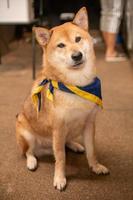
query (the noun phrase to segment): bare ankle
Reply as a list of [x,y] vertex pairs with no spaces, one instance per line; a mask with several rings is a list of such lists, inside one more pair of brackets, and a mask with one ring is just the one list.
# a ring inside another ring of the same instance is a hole
[[105,56],[108,57],[116,56],[117,52],[116,50],[107,50]]

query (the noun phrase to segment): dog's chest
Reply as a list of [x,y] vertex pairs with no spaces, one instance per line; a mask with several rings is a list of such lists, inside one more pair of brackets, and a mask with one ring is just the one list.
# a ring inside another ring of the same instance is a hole
[[76,135],[81,135],[79,134],[83,133],[84,128],[86,124],[88,118],[88,114],[89,115],[87,111],[85,111],[82,109],[71,109],[70,111],[69,109],[67,113],[66,111],[66,114],[64,118],[65,118],[66,126],[68,130],[68,134],[75,136]]
[[70,133],[74,132],[78,134],[82,131],[84,127],[92,112],[96,106],[95,104],[76,95],[63,92],[57,92],[56,95],[56,102],[57,104],[55,110],[56,115],[59,120],[63,120],[65,122],[66,126]]
[[94,103],[89,100],[84,99],[84,98],[77,95],[78,94],[73,94],[65,92],[59,91],[61,90],[56,90],[55,93],[55,99],[54,97],[55,104],[55,108],[56,108],[58,112],[59,110],[65,112],[64,114],[66,115],[67,114],[69,115],[70,113],[70,116],[75,118],[76,115],[77,117],[81,115],[83,116],[87,114],[88,112],[88,114],[94,109],[95,105],[95,103]]

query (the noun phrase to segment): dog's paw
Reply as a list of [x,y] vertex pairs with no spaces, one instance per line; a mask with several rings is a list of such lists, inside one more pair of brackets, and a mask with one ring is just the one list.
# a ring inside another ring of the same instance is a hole
[[92,166],[92,171],[95,173],[99,175],[102,174],[104,175],[109,174],[109,171],[105,166],[98,163],[96,165]]
[[54,187],[59,190],[61,191],[65,189],[66,185],[66,178],[64,177],[60,177],[56,176],[54,179]]
[[80,144],[76,142],[70,142],[66,144],[67,147],[73,151],[79,153],[77,152],[82,153],[85,151],[84,147]]
[[32,171],[34,171],[37,167],[37,159],[33,156],[29,156],[27,159],[27,168]]

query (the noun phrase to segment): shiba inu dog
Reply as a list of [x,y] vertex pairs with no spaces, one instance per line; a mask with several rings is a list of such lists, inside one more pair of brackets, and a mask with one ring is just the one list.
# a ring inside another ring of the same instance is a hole
[[[95,58],[92,39],[88,32],[88,17],[86,9],[84,7],[79,10],[74,19],[73,22],[68,22],[62,25],[55,27],[50,30],[39,27],[34,28],[36,38],[43,50],[43,69],[40,75],[34,83],[31,93],[25,102],[21,113],[18,115],[16,123],[16,131],[17,141],[27,159],[27,167],[29,170],[33,170],[37,168],[37,161],[36,157],[39,150],[49,148],[51,145],[55,158],[54,187],[60,190],[64,189],[66,185],[65,168],[65,146],[66,146],[76,152],[81,152],[86,151],[88,163],[93,172],[97,174],[106,174],[109,172],[107,168],[99,163],[96,157],[94,145],[95,125],[94,125],[96,113],[102,105],[100,90],[100,80],[96,77]],[[77,141],[79,137],[83,137],[83,145]]]

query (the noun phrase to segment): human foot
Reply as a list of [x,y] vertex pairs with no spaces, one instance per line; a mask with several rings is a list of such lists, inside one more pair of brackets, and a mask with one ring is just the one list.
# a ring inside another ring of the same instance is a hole
[[127,59],[126,55],[124,53],[120,53],[116,52],[115,54],[111,55],[106,55],[105,60],[108,62],[120,62],[128,60]]

